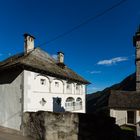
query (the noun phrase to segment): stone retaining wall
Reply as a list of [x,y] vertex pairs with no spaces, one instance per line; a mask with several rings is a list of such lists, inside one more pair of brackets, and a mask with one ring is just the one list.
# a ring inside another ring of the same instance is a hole
[[42,112],[37,112],[35,113],[26,113],[25,112],[23,121],[24,119],[23,129],[24,135],[34,137],[34,139],[43,140],[101,140],[105,139],[110,140],[121,140],[122,134],[121,130],[120,130],[119,126],[115,125],[115,119],[110,117],[105,116],[101,114],[88,114],[68,113],[62,113]]
[[24,135],[26,135],[34,137],[35,139],[46,140],[77,140],[78,138],[78,116],[77,114],[67,113],[60,113],[42,112],[38,112],[36,113],[26,113],[25,112],[23,121],[24,121],[23,127],[23,131]]

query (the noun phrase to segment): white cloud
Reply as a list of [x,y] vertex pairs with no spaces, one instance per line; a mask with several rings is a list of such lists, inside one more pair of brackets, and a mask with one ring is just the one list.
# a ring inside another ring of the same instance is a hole
[[55,54],[51,55],[55,60],[57,60],[57,56],[58,55]]
[[91,74],[100,74],[102,72],[100,71],[87,71]]
[[110,65],[115,64],[119,62],[127,61],[128,59],[128,57],[117,57],[110,59],[106,60],[102,60],[96,63],[99,65]]

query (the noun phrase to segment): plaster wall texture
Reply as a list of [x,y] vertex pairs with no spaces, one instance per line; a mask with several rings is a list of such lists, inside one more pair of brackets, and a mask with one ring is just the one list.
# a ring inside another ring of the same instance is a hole
[[[69,98],[75,102],[75,106],[78,101],[79,97],[80,98],[82,102],[82,106],[81,109],[79,109],[75,107],[76,108],[70,111],[73,112],[85,113],[85,85],[80,85],[76,83],[67,83],[67,81],[66,80],[62,80],[55,77],[41,75],[38,73],[33,72],[25,70],[24,71],[24,112],[32,111],[31,112],[41,111],[62,112],[67,111],[66,108],[66,100]],[[59,98],[61,99],[61,103],[58,105],[56,102],[57,98]],[[42,83],[41,85],[41,81],[45,81],[44,86]],[[67,87],[69,84],[69,88]]]
[[111,109],[110,112],[110,116],[116,118],[116,124],[121,125],[128,123],[127,122],[127,111],[123,110],[117,110]]
[[136,111],[136,124],[137,128],[136,126],[137,133],[137,136],[140,136],[140,111]]
[[[12,73],[14,72],[9,71],[8,73],[1,73],[0,76],[0,95],[0,125],[4,127],[6,127],[17,130],[20,130],[21,124],[21,118],[22,112],[21,114],[22,108],[21,104],[22,92],[22,86],[21,88],[22,80],[22,74],[20,74],[17,72]],[[6,82],[5,80],[6,78]]]
[[25,113],[24,114],[24,135],[31,136],[35,138],[35,139],[52,140],[78,140],[78,122],[79,124],[78,114],[74,113],[61,113],[43,112],[37,112],[35,113],[31,112],[27,112]]

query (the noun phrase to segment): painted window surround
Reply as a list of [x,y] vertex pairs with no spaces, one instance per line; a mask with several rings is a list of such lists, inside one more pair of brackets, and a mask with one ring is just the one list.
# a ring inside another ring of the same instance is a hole
[[[36,85],[34,89],[34,92],[40,91],[41,90],[45,92],[48,92],[53,94],[53,93],[57,94],[55,93],[62,94],[77,94],[75,95],[81,94],[85,94],[85,85],[77,83],[71,82],[64,80],[59,79],[55,77],[46,76],[36,73],[34,75],[34,79],[33,83]],[[41,84],[43,80],[44,84]]]

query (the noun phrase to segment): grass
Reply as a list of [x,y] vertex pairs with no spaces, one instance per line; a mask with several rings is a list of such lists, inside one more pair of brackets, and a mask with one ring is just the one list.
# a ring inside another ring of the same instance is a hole
[[124,130],[131,131],[135,131],[136,128],[131,126],[121,126],[121,129]]
[[122,130],[122,135],[123,133],[122,138],[125,140],[136,140],[136,127],[135,126],[125,125],[120,127]]

